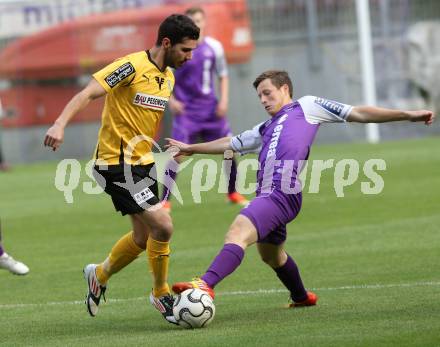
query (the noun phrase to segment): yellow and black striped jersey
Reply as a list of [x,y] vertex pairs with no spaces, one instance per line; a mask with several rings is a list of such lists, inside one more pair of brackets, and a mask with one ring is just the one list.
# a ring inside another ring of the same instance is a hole
[[97,164],[115,165],[124,162],[128,164],[145,165],[154,162],[151,150],[152,144],[151,140],[154,139],[174,85],[174,77],[172,70],[168,67],[161,71],[151,59],[148,51],[141,51],[126,56],[115,61],[93,75],[93,76],[107,92],[102,117],[102,125],[99,132],[96,153]]

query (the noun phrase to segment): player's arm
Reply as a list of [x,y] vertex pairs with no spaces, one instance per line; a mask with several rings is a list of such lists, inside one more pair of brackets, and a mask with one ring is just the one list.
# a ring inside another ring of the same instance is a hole
[[199,154],[222,154],[228,150],[232,150],[231,143],[231,137],[224,137],[213,141],[195,144],[187,144],[170,138],[166,138],[168,144],[164,146],[172,151],[170,152],[175,152],[174,156],[186,155]]
[[371,106],[357,106],[352,108],[349,114],[348,113],[347,121],[351,122],[368,123],[379,123],[396,121],[400,121],[425,122],[426,125],[429,125],[433,123],[435,116],[432,112],[427,110],[407,111],[383,108]]
[[219,87],[219,101],[216,109],[216,113],[218,117],[224,117],[227,113],[228,109],[229,97],[229,87],[228,66],[223,46],[220,42],[216,40],[208,39],[214,50],[215,54],[215,67],[216,73],[218,77]]
[[168,105],[169,105],[171,113],[174,115],[179,115],[185,112],[185,105],[174,97],[174,95],[171,95],[169,99]]
[[216,112],[219,117],[224,117],[227,113],[228,109],[229,97],[229,79],[227,75],[224,75],[219,77],[219,82],[220,98],[217,106],[217,110]]
[[93,78],[86,87],[74,96],[67,104],[52,126],[46,133],[43,145],[51,147],[55,151],[60,146],[63,141],[65,128],[71,119],[82,110],[93,100],[106,94],[106,90]]
[[181,155],[204,154],[222,154],[228,150],[232,150],[237,153],[241,154],[254,153],[259,152],[262,143],[260,131],[259,130],[263,123],[260,123],[250,130],[245,131],[233,137],[225,137],[209,142],[194,144],[188,144],[172,139],[167,138],[168,144],[164,147],[172,149],[173,147],[177,149],[174,155],[177,156]]
[[331,122],[329,123],[339,122],[379,123],[397,121],[407,121],[418,122],[422,121],[429,126],[434,121],[435,115],[430,111],[424,110],[410,111],[406,111],[369,106],[353,106],[327,99],[314,96],[306,96],[297,100],[303,109],[307,121],[313,124]]

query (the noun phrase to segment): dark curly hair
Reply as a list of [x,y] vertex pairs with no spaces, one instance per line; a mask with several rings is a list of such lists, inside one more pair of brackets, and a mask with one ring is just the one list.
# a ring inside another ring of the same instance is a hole
[[200,30],[188,16],[180,14],[174,14],[169,16],[161,23],[159,27],[158,34],[156,42],[156,46],[161,46],[162,41],[165,37],[170,39],[172,45],[174,45],[183,42],[184,39],[188,39],[197,40],[199,39]]

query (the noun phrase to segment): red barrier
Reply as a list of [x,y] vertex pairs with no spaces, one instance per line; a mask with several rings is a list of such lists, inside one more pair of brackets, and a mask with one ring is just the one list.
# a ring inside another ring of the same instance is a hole
[[[13,87],[0,91],[0,98],[6,117],[1,121],[5,127],[17,127],[50,124],[54,121],[70,98],[81,89],[75,81],[78,77],[91,74],[121,56],[151,47],[156,40],[157,28],[164,18],[173,13],[182,13],[190,4],[126,10],[89,16],[68,22],[13,42],[0,53],[0,78],[11,80]],[[206,32],[219,40],[223,43],[229,63],[244,63],[250,60],[254,48],[250,28],[250,22],[245,0],[229,0],[203,4],[208,18]],[[87,109],[76,116],[72,122],[94,121],[100,119],[103,100],[91,103]]]
[[[173,13],[182,13],[189,5],[171,5],[114,12],[83,17],[18,40],[6,47],[0,54],[0,77],[12,79],[46,79],[74,77],[93,72],[111,62],[116,58],[137,51],[143,50],[153,45],[156,39],[158,26],[165,17]],[[249,14],[244,0],[235,1],[220,1],[204,4],[204,8],[208,19],[207,34],[215,37],[223,43],[228,61],[232,63],[243,63],[249,61],[254,48],[251,36]]]
[[[21,86],[5,90],[0,90],[0,98],[5,116],[2,120],[3,127],[21,127],[33,125],[45,125],[53,123],[69,100],[81,89],[75,86]],[[104,98],[92,101],[85,110],[76,115],[72,120],[73,123],[78,122],[96,121],[100,119]]]

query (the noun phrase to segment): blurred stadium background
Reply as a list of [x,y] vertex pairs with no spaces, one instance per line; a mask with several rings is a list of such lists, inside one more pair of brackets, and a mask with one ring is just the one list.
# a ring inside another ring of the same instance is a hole
[[[248,128],[266,117],[257,100],[251,84],[256,75],[267,68],[287,69],[294,80],[294,92],[297,97],[308,94],[316,95],[354,104],[364,104],[356,0],[230,0],[208,1],[164,0],[41,0],[12,1],[2,0],[0,4],[0,99],[2,107],[2,131],[1,144],[7,161],[14,163],[67,157],[86,158],[91,154],[95,145],[100,116],[100,102],[94,105],[77,117],[66,133],[65,144],[55,156],[43,148],[41,144],[46,129],[57,116],[66,102],[88,81],[90,73],[125,53],[148,48],[155,38],[157,24],[169,13],[181,11],[191,4],[201,4],[207,9],[210,26],[208,32],[224,43],[230,64],[231,93],[229,117],[235,132]],[[369,0],[374,67],[375,93],[378,105],[403,108],[440,108],[440,78],[438,72],[440,65],[440,2],[436,0]],[[366,141],[365,126],[325,126],[317,138],[319,143]],[[382,140],[423,136],[440,132],[439,122],[429,129],[404,124],[380,126],[380,136]],[[161,135],[169,134],[170,117],[165,117]]]
[[[44,0],[14,1],[0,0],[0,84],[1,116],[0,142],[7,161],[14,164],[12,171],[0,174],[0,213],[6,250],[30,266],[31,273],[23,278],[0,270],[0,346],[249,346],[439,346],[440,313],[438,265],[440,261],[439,169],[440,155],[438,148],[440,121],[428,128],[421,124],[379,125],[381,144],[369,145],[365,125],[323,125],[311,157],[318,160],[356,158],[361,164],[372,158],[383,158],[388,166],[382,173],[386,186],[380,195],[366,195],[361,192],[361,182],[368,181],[361,173],[359,181],[346,188],[345,199],[335,197],[333,169],[323,173],[320,194],[307,193],[302,213],[288,228],[287,248],[301,268],[306,285],[321,296],[318,307],[308,310],[282,310],[288,296],[269,268],[262,265],[255,247],[250,248],[240,269],[218,287],[217,316],[209,329],[188,331],[169,326],[146,301],[146,291],[151,288],[144,255],[114,277],[107,293],[109,299],[98,318],[89,319],[82,301],[85,285],[80,272],[84,264],[101,259],[128,226],[127,220],[116,213],[107,195],[84,194],[83,186],[92,184],[84,169],[73,193],[75,203],[69,205],[53,183],[60,158],[83,158],[82,167],[92,154],[99,126],[102,99],[91,105],[67,127],[65,143],[56,153],[42,147],[45,132],[68,100],[88,82],[90,73],[125,53],[149,48],[155,37],[158,23],[170,12],[181,11],[191,4],[202,4],[208,13],[211,34],[224,42],[230,64],[231,93],[229,117],[234,131],[243,130],[266,118],[251,85],[256,75],[267,68],[287,69],[293,78],[295,96],[313,94],[353,104],[365,103],[357,14],[356,0],[233,0],[204,1],[150,0]],[[374,92],[378,105],[407,108],[426,107],[440,109],[440,0],[370,0],[369,4],[374,65]],[[240,207],[226,204],[216,189],[203,193],[203,205],[195,204],[190,187],[194,162],[178,178],[185,204],[174,206],[172,214],[175,227],[170,270],[170,283],[202,273],[222,244],[225,231]],[[165,115],[161,136],[169,134],[171,118]],[[246,183],[254,181],[254,172],[248,169]]]

